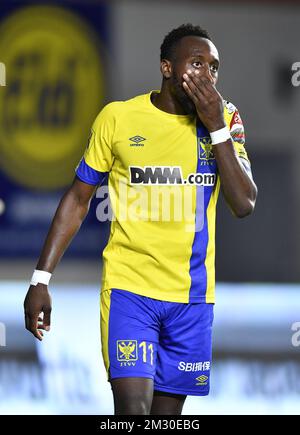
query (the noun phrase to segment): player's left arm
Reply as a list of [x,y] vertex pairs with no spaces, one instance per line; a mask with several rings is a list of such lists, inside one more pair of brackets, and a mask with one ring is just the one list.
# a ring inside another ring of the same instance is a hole
[[[230,138],[223,142],[213,145],[213,151],[217,164],[222,188],[226,201],[234,215],[241,218],[251,214],[254,209],[257,195],[257,188],[253,178],[250,165],[247,159],[239,157],[234,146],[233,140]],[[183,85],[185,90],[194,103],[199,117],[210,133],[226,127],[226,123],[224,117],[224,107],[222,97],[216,89],[209,77],[209,73],[208,68],[203,67],[195,71],[190,71],[182,77],[184,80]]]

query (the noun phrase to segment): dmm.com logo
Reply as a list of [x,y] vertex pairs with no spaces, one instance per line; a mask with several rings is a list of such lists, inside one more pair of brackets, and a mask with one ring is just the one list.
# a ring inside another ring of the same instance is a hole
[[135,166],[129,166],[130,176],[130,184],[136,185],[137,184],[147,184],[166,185],[183,184],[205,186],[214,186],[216,179],[216,174],[212,173],[192,173],[188,174],[187,178],[183,179],[181,167],[177,166],[147,166],[143,167]]

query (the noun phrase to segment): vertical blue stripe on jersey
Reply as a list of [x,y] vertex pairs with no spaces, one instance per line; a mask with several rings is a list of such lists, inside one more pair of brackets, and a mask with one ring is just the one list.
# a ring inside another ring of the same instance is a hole
[[[190,302],[200,301],[205,302],[205,299],[207,287],[207,273],[205,263],[208,241],[207,209],[214,187],[215,186],[196,186],[196,197],[195,226],[195,233],[190,261],[190,268],[189,272],[191,277],[191,284],[189,294],[189,298]],[[212,164],[208,164],[208,160],[200,159],[200,147],[201,139],[204,138],[210,139],[210,134],[203,124],[197,119],[196,131],[197,129],[197,173],[216,173],[216,165],[215,161],[211,161]]]

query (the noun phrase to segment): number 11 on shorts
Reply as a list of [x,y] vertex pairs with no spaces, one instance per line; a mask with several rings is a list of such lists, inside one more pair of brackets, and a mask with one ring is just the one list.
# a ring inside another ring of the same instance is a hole
[[[144,341],[139,344],[139,347],[143,349],[143,362],[146,363],[147,361],[147,343]],[[152,343],[148,345],[148,349],[150,352],[150,364],[153,365],[153,356],[154,352],[153,348],[153,344]]]

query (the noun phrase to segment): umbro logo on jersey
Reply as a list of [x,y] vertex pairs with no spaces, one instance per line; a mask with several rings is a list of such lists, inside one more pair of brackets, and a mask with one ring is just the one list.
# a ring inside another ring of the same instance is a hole
[[129,144],[131,145],[129,146],[144,146],[144,143],[141,142],[144,142],[146,139],[144,137],[137,135],[135,136],[134,136],[130,138],[129,137],[129,141],[134,142]]

